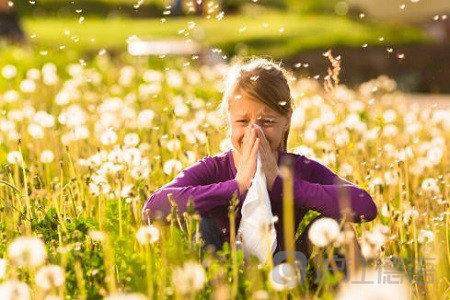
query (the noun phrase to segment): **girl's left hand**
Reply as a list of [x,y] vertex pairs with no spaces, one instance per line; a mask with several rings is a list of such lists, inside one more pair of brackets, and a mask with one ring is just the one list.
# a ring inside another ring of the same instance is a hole
[[271,190],[273,185],[276,178],[279,173],[279,169],[277,164],[278,158],[278,153],[276,150],[272,150],[268,141],[265,136],[261,130],[257,130],[258,136],[260,139],[260,143],[259,147],[261,158],[262,165],[267,181],[267,186],[269,191]]

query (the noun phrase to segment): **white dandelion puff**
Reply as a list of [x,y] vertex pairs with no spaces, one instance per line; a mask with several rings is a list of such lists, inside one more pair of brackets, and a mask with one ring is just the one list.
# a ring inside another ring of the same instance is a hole
[[35,281],[38,286],[42,289],[46,291],[63,285],[65,281],[65,277],[64,270],[60,266],[56,265],[48,265],[40,268],[35,277]]
[[425,243],[430,243],[434,241],[434,234],[432,231],[426,230],[420,230],[417,239],[417,241],[422,244]]
[[152,244],[159,240],[159,236],[160,234],[158,228],[152,225],[147,225],[149,226],[141,226],[136,234],[136,237],[139,243],[142,245]]
[[6,265],[7,267],[6,259],[0,259],[0,279],[1,279],[5,278],[6,272]]
[[421,189],[425,191],[431,191],[435,193],[439,193],[440,191],[439,187],[437,183],[437,180],[433,178],[427,178],[423,180],[421,185]]
[[8,153],[7,158],[8,163],[13,164],[20,164],[22,161],[22,156],[20,152],[18,151],[12,151]]
[[26,300],[31,299],[31,295],[29,287],[26,283],[15,280],[4,281],[0,286],[0,299],[17,300]]
[[104,145],[109,145],[114,144],[117,140],[117,135],[114,131],[110,129],[101,134],[100,139],[101,143]]
[[41,239],[34,237],[19,237],[10,244],[8,248],[8,255],[14,264],[18,266],[25,267],[36,267],[43,264],[47,257],[45,246]]
[[308,237],[311,242],[315,245],[319,247],[325,247],[338,239],[340,232],[339,225],[336,220],[329,218],[321,218],[313,223],[310,228],[308,233]]
[[2,69],[2,76],[6,79],[10,79],[14,78],[17,74],[17,68],[13,65],[8,64],[10,65],[5,65]]
[[54,153],[50,150],[45,150],[41,152],[40,159],[42,163],[49,163],[53,162],[54,158]]
[[205,270],[200,264],[193,262],[185,262],[183,266],[175,269],[172,274],[172,281],[174,286],[180,294],[185,294],[198,291],[202,289],[205,284],[207,279]]
[[139,140],[139,135],[135,133],[129,133],[125,135],[124,140],[124,144],[129,147],[134,147],[139,144],[140,138]]
[[300,273],[296,266],[289,263],[282,263],[275,266],[269,273],[269,280],[273,288],[278,291],[289,290],[300,284]]
[[169,159],[171,160],[166,161],[163,166],[164,173],[165,173],[168,175],[170,175],[175,172],[176,173],[178,173],[182,168],[182,164],[180,161],[173,159]]

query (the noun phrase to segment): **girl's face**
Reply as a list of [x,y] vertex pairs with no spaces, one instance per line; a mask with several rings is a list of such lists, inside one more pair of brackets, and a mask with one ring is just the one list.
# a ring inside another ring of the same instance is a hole
[[229,108],[231,135],[231,141],[234,148],[240,153],[242,153],[242,143],[246,127],[255,124],[259,125],[263,130],[272,150],[278,150],[281,145],[284,134],[289,127],[290,121],[290,116],[283,116],[262,102],[253,98],[251,98],[244,93],[233,93],[228,100]]

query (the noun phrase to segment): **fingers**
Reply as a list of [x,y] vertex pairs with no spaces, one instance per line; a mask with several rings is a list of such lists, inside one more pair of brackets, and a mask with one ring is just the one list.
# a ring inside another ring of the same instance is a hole
[[251,153],[254,145],[255,140],[257,136],[257,133],[256,133],[254,128],[250,127],[247,127],[245,130],[243,142],[243,152],[247,155]]

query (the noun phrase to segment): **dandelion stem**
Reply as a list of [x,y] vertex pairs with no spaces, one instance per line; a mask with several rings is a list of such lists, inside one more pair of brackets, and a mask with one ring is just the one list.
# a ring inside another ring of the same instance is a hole
[[294,196],[293,191],[293,181],[292,166],[291,162],[287,162],[287,164],[281,166],[280,170],[283,177],[283,220],[284,236],[285,246],[287,253],[287,257],[286,261],[291,264],[294,263],[295,240],[294,234],[294,207],[293,200]]

